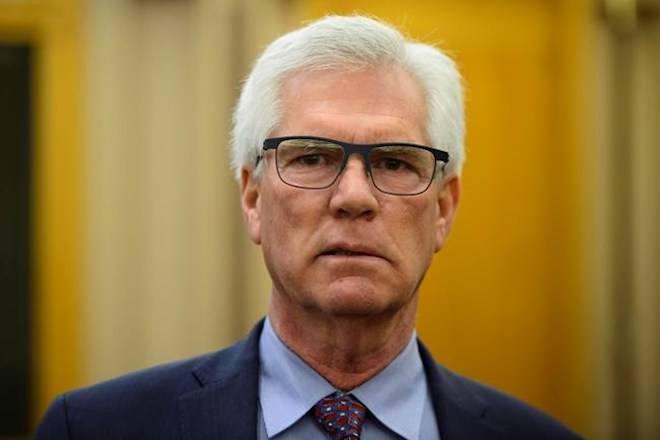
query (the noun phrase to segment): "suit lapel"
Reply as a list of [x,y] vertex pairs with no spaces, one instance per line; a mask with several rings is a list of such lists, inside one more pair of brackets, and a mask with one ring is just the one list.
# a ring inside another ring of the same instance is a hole
[[442,440],[467,440],[490,439],[501,439],[505,438],[503,433],[486,418],[488,404],[484,401],[462,382],[461,378],[436,363],[429,352],[423,344],[419,341],[420,353],[425,369],[428,383]]
[[247,339],[213,356],[195,369],[193,373],[202,387],[179,397],[178,404],[182,437],[186,440],[231,439],[256,440],[257,430],[258,383],[259,367],[258,344],[263,322],[262,320],[253,330]]

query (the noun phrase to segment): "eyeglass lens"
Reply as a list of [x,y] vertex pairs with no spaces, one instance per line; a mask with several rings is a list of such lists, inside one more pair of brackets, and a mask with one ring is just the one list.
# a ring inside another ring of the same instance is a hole
[[[345,161],[343,146],[328,141],[313,139],[289,139],[281,142],[276,151],[276,158],[278,173],[284,182],[297,187],[312,189],[326,188],[332,184],[341,172]],[[371,147],[368,156],[370,172],[374,185],[381,191],[394,194],[415,194],[423,191],[430,185],[435,169],[435,159],[432,153],[425,149],[407,145],[391,145]]]

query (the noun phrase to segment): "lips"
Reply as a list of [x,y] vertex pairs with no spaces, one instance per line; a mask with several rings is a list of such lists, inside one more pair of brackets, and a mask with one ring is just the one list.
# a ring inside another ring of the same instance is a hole
[[359,244],[335,243],[337,244],[330,244],[324,247],[324,251],[320,252],[319,256],[329,256],[352,257],[376,257],[385,259],[381,252],[367,245]]
[[350,256],[371,256],[371,254],[369,254],[361,252],[355,252],[350,250],[344,249],[330,249],[332,250],[325,251],[321,253],[321,255],[325,255]]

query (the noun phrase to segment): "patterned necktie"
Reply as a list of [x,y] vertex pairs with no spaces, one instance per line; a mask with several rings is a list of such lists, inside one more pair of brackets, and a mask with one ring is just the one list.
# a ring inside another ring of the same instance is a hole
[[340,392],[336,392],[318,401],[314,408],[314,414],[315,418],[325,431],[329,433],[332,440],[353,440],[360,439],[360,432],[365,419],[366,411],[365,406],[348,394]]

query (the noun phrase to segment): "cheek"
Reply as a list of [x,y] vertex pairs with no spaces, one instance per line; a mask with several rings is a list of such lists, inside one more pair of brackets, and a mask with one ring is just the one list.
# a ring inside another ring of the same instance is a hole
[[287,208],[279,201],[273,198],[270,194],[266,199],[269,200],[269,203],[264,203],[263,207],[262,226],[262,245],[265,251],[272,247],[275,251],[282,246],[282,242],[286,243],[288,236],[293,228],[290,224],[291,218],[284,215]]
[[437,238],[435,217],[435,212],[433,207],[422,204],[414,204],[407,206],[391,231],[393,239],[398,245],[400,256],[403,260],[406,272],[416,272],[419,270],[426,270],[436,250]]
[[436,221],[436,211],[434,207],[427,204],[419,203],[410,203],[402,210],[400,209],[396,224],[393,233],[409,240],[414,244],[416,248],[423,249],[429,245],[429,241],[434,242],[436,234],[435,219]]
[[312,230],[315,223],[312,215],[318,207],[311,206],[299,193],[284,191],[280,189],[278,192],[274,190],[269,193],[265,194],[262,214],[262,245],[264,249],[271,248],[273,252],[284,254],[288,260],[295,255],[289,250],[293,247],[298,247],[307,240],[306,235]]
[[272,194],[264,194],[262,208],[261,235],[262,242],[261,243],[264,261],[275,285],[281,285],[285,280],[289,278],[289,271],[294,270],[296,262],[292,255],[297,255],[290,250],[296,247],[295,232],[296,227],[292,223],[294,217],[286,214],[288,208],[285,200],[280,200],[277,195]]

